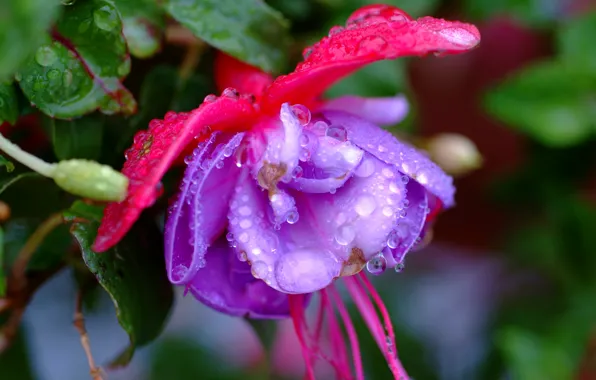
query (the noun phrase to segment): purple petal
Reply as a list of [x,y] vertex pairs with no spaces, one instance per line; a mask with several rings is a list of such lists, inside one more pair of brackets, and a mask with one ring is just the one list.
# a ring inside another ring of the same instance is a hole
[[281,318],[289,316],[288,296],[270,287],[263,282],[254,278],[251,273],[251,268],[249,263],[239,261],[234,250],[230,247],[225,239],[219,239],[208,249],[205,258],[207,264],[202,270],[198,272],[189,284],[189,289],[196,298],[205,304],[221,312],[235,316],[247,316],[253,318]]
[[373,124],[347,113],[338,111],[326,111],[321,118],[312,118],[315,123],[321,119],[330,125],[340,126],[346,130],[348,140],[385,163],[395,165],[399,170],[418,182],[434,195],[441,199],[445,207],[450,207],[454,205],[454,199],[455,189],[453,185],[453,179],[445,173],[424,154],[409,145],[398,140],[390,133]]
[[404,95],[398,95],[393,97],[371,98],[352,96],[345,96],[330,100],[322,107],[322,111],[330,110],[337,111],[343,111],[359,117],[379,126],[385,126],[397,124],[403,120],[407,116],[409,109],[408,101]]
[[175,284],[185,284],[193,278],[199,269],[205,265],[204,255],[208,247],[224,230],[227,222],[226,215],[229,202],[239,171],[232,159],[229,159],[244,138],[242,132],[231,137],[222,134],[214,133],[206,143],[200,145],[186,161],[188,165],[183,178],[177,200],[169,210],[165,231],[165,250],[167,270],[170,281]]
[[428,211],[428,203],[426,191],[421,185],[414,181],[409,181],[406,186],[407,194],[407,208],[405,213],[399,221],[387,239],[387,244],[396,262],[401,263],[406,255],[414,245],[420,241],[423,227],[425,222]]
[[242,257],[251,263],[253,275],[277,290],[287,293],[310,293],[321,289],[330,284],[333,279],[339,275],[341,264],[323,242],[326,236],[318,233],[312,219],[304,215],[294,224],[284,224],[276,229],[275,224],[267,215],[271,212],[266,193],[265,194],[245,171],[239,181],[233,196],[229,216],[229,228],[232,242],[236,246]]
[[362,159],[364,152],[353,144],[347,141],[341,141],[335,138],[327,136],[319,136],[314,133],[307,133],[308,141],[316,139],[318,143],[306,145],[305,149],[313,149],[307,162],[303,163],[300,167],[300,176],[295,176],[293,181],[289,183],[290,187],[304,192],[315,193],[333,192],[340,187],[351,178],[353,170],[359,165]]

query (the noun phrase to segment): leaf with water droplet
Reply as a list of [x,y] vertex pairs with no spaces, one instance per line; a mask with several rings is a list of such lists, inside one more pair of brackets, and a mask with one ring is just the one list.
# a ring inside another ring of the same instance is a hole
[[44,37],[44,33],[54,21],[59,11],[59,4],[57,1],[39,0],[2,0],[0,7],[0,13],[2,17],[0,24],[0,66],[0,78],[7,77],[13,74],[30,55],[35,53],[36,49],[42,41]]
[[90,0],[79,2],[64,8],[64,12],[51,36],[46,36],[42,44],[18,72],[19,84],[25,95],[33,104],[49,116],[69,119],[98,109],[107,114],[117,113],[132,114],[136,109],[136,104],[130,92],[120,82],[130,71],[130,61],[122,31],[122,25],[118,11],[109,0]]
[[195,35],[232,56],[258,67],[268,72],[281,72],[284,68],[286,61],[285,54],[289,39],[288,32],[288,24],[281,14],[271,8],[261,0],[169,0],[165,6],[170,15],[182,24],[189,28]]
[[49,119],[49,123],[51,130],[52,141],[55,155],[60,160],[65,160],[75,158],[80,158],[94,160],[98,159],[101,151],[105,117],[103,115],[93,114],[81,118],[70,120]]
[[594,89],[596,85],[596,79],[592,73],[584,67],[573,67],[554,61],[547,61],[525,68],[516,75],[511,77],[487,94],[485,101],[488,111],[511,126],[524,132],[544,144],[554,147],[572,146],[580,143],[595,135],[594,122],[596,118],[596,99],[594,95]]
[[131,54],[139,58],[147,58],[158,52],[161,47],[161,40],[163,36],[165,23],[163,11],[156,1],[152,0],[116,0],[115,4],[122,17],[123,29],[124,36],[127,42]]
[[79,243],[85,263],[101,285],[111,297],[115,307],[119,323],[129,336],[130,344],[109,366],[114,367],[126,366],[131,359],[136,348],[148,344],[160,334],[173,302],[173,293],[172,288],[165,274],[162,235],[152,221],[144,220],[138,222],[122,241],[108,251],[101,254],[92,251],[91,245],[97,234],[98,222],[93,220],[74,222],[71,227],[71,233]]
[[16,93],[12,84],[11,83],[5,84],[0,83],[0,125],[5,121],[10,124],[14,124],[18,117],[19,113],[17,100]]

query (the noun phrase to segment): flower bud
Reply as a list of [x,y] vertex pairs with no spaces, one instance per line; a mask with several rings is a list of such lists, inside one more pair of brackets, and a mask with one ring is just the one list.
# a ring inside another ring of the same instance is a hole
[[93,161],[78,159],[72,159],[59,162],[56,166],[53,177],[57,185],[63,189],[73,194],[96,200],[105,201],[122,201],[126,196],[128,184],[128,178],[119,172],[106,165],[103,165]]
[[432,159],[444,170],[448,173],[454,176],[459,176],[464,175],[478,168],[482,165],[482,157],[474,143],[469,139],[463,135],[452,133],[443,133],[430,138],[427,142],[426,147]]

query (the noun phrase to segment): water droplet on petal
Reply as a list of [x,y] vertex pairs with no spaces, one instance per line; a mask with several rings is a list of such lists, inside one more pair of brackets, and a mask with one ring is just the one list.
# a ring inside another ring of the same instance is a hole
[[258,279],[264,279],[268,277],[269,271],[268,265],[265,262],[261,261],[257,261],[252,264],[251,268],[251,272],[254,277]]
[[302,126],[306,125],[310,122],[311,118],[311,113],[309,109],[303,105],[299,104],[296,104],[291,106],[292,111]]
[[347,130],[342,126],[335,126],[333,125],[326,129],[325,135],[340,141],[346,141],[347,139]]
[[438,32],[441,36],[448,40],[449,42],[467,47],[472,47],[478,44],[479,40],[478,37],[467,30],[462,28],[453,27],[443,29]]
[[375,164],[373,160],[373,159],[365,157],[357,168],[355,169],[354,174],[358,177],[360,177],[365,178],[370,176],[374,173],[375,169]]
[[304,147],[308,145],[309,141],[309,139],[308,135],[304,134],[303,133],[300,137],[299,142],[300,142],[300,146]]
[[295,224],[298,221],[299,217],[299,213],[295,210],[290,211],[286,217],[286,219],[287,223],[291,224]]
[[335,239],[338,244],[345,246],[349,244],[355,239],[356,233],[354,226],[346,223],[338,227],[335,234]]
[[376,208],[377,205],[374,197],[370,195],[362,195],[357,198],[355,205],[355,210],[361,217],[366,217],[372,214]]
[[383,273],[386,269],[387,265],[387,261],[383,255],[384,254],[379,254],[367,261],[366,267],[369,272],[370,273],[374,275],[379,275]]
[[238,100],[237,99],[239,98],[239,92],[235,89],[231,87],[227,87],[222,93],[222,96],[232,99]]
[[206,95],[203,101],[205,103],[212,103],[216,101],[218,97],[217,96],[213,94]]

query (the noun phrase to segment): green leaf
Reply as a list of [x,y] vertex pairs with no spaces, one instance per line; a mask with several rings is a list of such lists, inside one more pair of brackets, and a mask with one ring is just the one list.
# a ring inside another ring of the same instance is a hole
[[330,98],[339,97],[347,94],[366,97],[383,96],[393,96],[404,91],[407,86],[407,81],[405,71],[405,65],[403,60],[387,60],[373,63],[364,67],[353,74],[343,79],[326,91],[326,96]]
[[14,124],[17,120],[19,114],[17,98],[13,85],[11,83],[5,84],[0,83],[0,125],[5,121],[10,124]]
[[554,342],[549,341],[547,337],[540,335],[514,327],[509,327],[501,331],[497,339],[497,343],[503,352],[512,372],[512,379],[544,379],[571,380],[575,369],[565,349]]
[[130,114],[136,111],[136,104],[132,95],[120,82],[130,71],[130,61],[122,32],[122,25],[117,11],[109,0],[88,0],[78,2],[66,8],[63,16],[52,35],[53,41],[48,36],[29,61],[22,67],[15,77],[24,93],[33,104],[49,116],[67,119],[85,114],[99,108],[103,113],[110,114],[118,112]]
[[163,12],[155,0],[115,0],[115,4],[121,14],[123,26],[123,32],[131,54],[139,58],[147,58],[158,52],[161,46],[161,40],[163,36],[163,30],[165,25]]
[[4,156],[0,155],[0,167],[4,166],[5,167],[7,172],[9,173],[13,171],[14,169],[14,165],[11,161],[7,160]]
[[504,14],[527,23],[538,26],[556,21],[561,18],[561,9],[565,4],[564,0],[550,0],[546,1],[524,0],[464,0],[464,9],[471,18],[488,19],[492,17],[496,14]]
[[54,152],[56,156],[59,160],[65,160],[73,158],[81,158],[93,160],[97,160],[101,152],[102,144],[104,118],[100,115],[95,114],[68,121],[62,120],[51,119],[50,123],[51,127]]
[[0,2],[0,53],[0,78],[6,78],[12,75],[42,41],[44,33],[52,24],[60,9],[58,0],[4,0]]
[[91,246],[96,237],[99,224],[97,221],[72,223],[71,232],[80,245],[84,260],[89,269],[96,277],[98,281],[111,297],[117,310],[117,316],[120,324],[129,335],[130,346],[110,364],[115,367],[126,365],[132,358],[136,347],[146,345],[158,336],[163,327],[173,301],[173,290],[165,274],[162,235],[154,224],[139,220],[133,228],[114,248],[100,254],[93,252]]
[[79,200],[76,200],[69,209],[64,212],[64,219],[67,221],[74,222],[78,218],[84,219],[88,221],[96,222],[100,222],[102,218],[104,208],[100,206],[89,204]]
[[534,65],[525,69],[507,80],[488,94],[485,100],[488,111],[503,121],[524,132],[546,145],[553,147],[564,147],[578,144],[594,135],[594,126],[596,122],[596,97],[593,90],[596,86],[596,77],[590,75],[584,71],[569,67],[558,62],[549,62]]
[[261,0],[166,0],[165,5],[166,9],[175,19],[188,28],[198,37],[221,50],[241,60],[263,69],[268,72],[279,72],[283,70],[286,62],[285,52],[288,40],[288,24],[281,14],[269,7]]
[[558,32],[557,39],[560,59],[572,67],[581,67],[587,69],[596,77],[596,45],[594,42],[594,36],[596,36],[596,11],[583,15],[578,19],[572,20],[561,27]]

